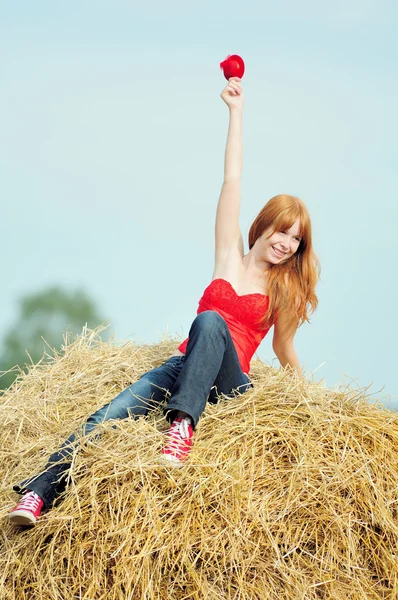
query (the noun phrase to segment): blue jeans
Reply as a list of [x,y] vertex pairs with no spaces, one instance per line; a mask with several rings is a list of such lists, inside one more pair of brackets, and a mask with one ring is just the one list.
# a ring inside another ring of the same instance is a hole
[[[253,387],[248,376],[242,372],[234,345],[225,321],[219,314],[213,311],[206,311],[199,314],[193,322],[189,334],[189,340],[185,355],[171,357],[160,366],[144,374],[135,382],[107,404],[91,415],[83,426],[83,433],[88,434],[101,422],[132,417],[144,416],[164,402],[168,391],[171,395],[164,409],[167,420],[172,421],[176,411],[183,411],[191,416],[195,428],[207,402],[215,403],[219,394],[230,396],[243,393]],[[15,491],[22,493],[28,489],[35,491],[43,500],[46,507],[50,507],[56,499],[65,489],[71,454],[76,435],[72,434],[64,443],[59,450],[52,454],[43,472],[26,480],[19,485],[14,486]]]

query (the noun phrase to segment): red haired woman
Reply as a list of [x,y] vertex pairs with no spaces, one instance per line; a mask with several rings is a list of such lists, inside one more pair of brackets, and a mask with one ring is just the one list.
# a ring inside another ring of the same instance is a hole
[[[249,376],[251,358],[269,329],[274,325],[273,348],[282,366],[301,371],[293,341],[298,326],[308,319],[308,311],[316,309],[317,299],[314,291],[318,276],[317,263],[312,247],[310,218],[303,202],[295,196],[281,195],[273,197],[259,213],[249,231],[249,252],[245,254],[239,223],[242,162],[242,126],[243,92],[239,78],[231,78],[221,95],[229,110],[230,117],[225,156],[224,180],[217,208],[215,232],[215,264],[212,281],[204,292],[187,338],[164,364],[146,373],[114,399],[89,417],[82,428],[86,435],[102,421],[144,415],[164,401],[169,391],[169,398],[163,410],[171,424],[162,453],[163,462],[179,466],[187,460],[192,443],[195,428],[207,402],[216,402],[219,394],[231,396],[244,392],[252,386]],[[17,524],[34,524],[44,508],[49,508],[65,488],[75,437],[73,433],[58,451],[51,456],[44,471],[13,488],[24,495],[18,505],[8,517]]]

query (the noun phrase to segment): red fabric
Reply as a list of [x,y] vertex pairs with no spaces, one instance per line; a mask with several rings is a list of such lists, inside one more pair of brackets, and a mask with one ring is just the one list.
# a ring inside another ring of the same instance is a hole
[[[204,311],[213,310],[220,314],[226,322],[232,338],[238,356],[242,371],[248,374],[250,370],[250,362],[254,353],[269,330],[271,325],[262,330],[257,323],[264,315],[268,307],[268,296],[258,293],[248,294],[239,296],[229,282],[220,278],[212,281],[205,290],[198,306],[197,315]],[[177,348],[185,354],[189,337]]]

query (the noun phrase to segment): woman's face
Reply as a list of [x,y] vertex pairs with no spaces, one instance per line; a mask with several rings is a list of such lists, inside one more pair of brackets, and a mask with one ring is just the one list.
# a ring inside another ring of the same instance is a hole
[[301,241],[300,234],[300,222],[298,219],[289,229],[281,231],[275,231],[272,235],[270,230],[265,231],[261,237],[262,241],[262,253],[265,260],[272,264],[279,264],[289,259],[297,250]]

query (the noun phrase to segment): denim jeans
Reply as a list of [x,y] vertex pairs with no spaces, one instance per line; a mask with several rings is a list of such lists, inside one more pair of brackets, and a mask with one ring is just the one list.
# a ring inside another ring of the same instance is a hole
[[[189,340],[185,355],[171,357],[160,366],[144,374],[136,381],[107,404],[91,415],[83,426],[83,433],[88,434],[101,422],[132,417],[144,416],[164,402],[168,391],[170,397],[164,408],[166,418],[171,422],[176,411],[183,411],[191,416],[195,428],[207,402],[215,403],[219,394],[231,397],[244,392],[253,387],[247,374],[242,372],[234,345],[225,321],[219,314],[213,311],[206,311],[199,314],[193,322],[189,334]],[[64,443],[59,450],[52,454],[43,472],[26,480],[19,485],[14,486],[15,491],[22,493],[28,489],[36,492],[43,500],[46,507],[50,507],[58,496],[64,491],[71,462],[71,455],[76,437],[74,432]]]

